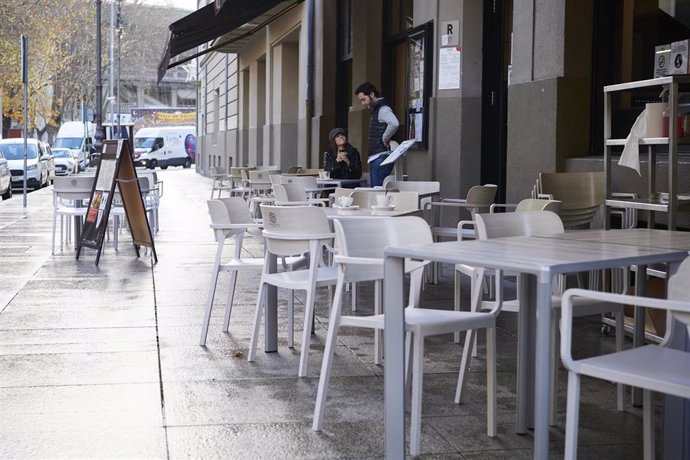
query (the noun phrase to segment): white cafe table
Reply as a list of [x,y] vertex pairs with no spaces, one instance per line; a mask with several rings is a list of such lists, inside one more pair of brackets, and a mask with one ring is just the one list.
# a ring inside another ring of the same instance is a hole
[[[549,358],[551,347],[550,327],[552,316],[551,294],[553,276],[557,274],[667,262],[679,262],[689,254],[687,250],[638,246],[594,241],[537,237],[514,237],[393,247],[386,249],[384,295],[386,364],[384,375],[385,403],[385,450],[387,458],[404,458],[405,451],[404,402],[404,327],[403,268],[405,258],[409,258],[453,264],[459,263],[519,273],[520,312],[518,318],[518,331],[517,433],[524,433],[533,420],[534,432],[534,459],[548,459],[549,437],[549,379],[552,364]],[[536,345],[530,338],[536,334]],[[535,376],[533,385],[530,376]]]
[[326,207],[324,210],[329,220],[338,219],[367,218],[380,218],[404,216],[420,214],[422,210],[395,211],[397,210],[387,211],[376,211],[370,208],[361,208],[348,210],[335,207]]

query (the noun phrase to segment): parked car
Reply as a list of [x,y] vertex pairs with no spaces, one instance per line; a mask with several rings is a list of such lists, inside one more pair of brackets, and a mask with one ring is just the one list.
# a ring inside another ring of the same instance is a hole
[[0,150],[0,195],[4,201],[5,200],[11,198],[12,194],[11,179],[11,174],[8,162]]
[[59,176],[74,174],[78,172],[78,162],[73,153],[68,148],[53,148],[52,152],[55,164],[55,174]]
[[[43,144],[43,143],[35,139],[27,139],[27,186],[31,188],[36,189],[46,186],[49,181],[49,163],[53,161]],[[12,187],[17,188],[21,188],[23,183],[24,159],[24,139],[20,138],[0,139],[0,151],[8,162],[12,177]]]
[[46,160],[46,167],[48,174],[48,184],[54,183],[54,179],[56,175],[56,171],[54,158],[50,144],[46,142],[42,142],[44,149],[44,156],[47,155]]

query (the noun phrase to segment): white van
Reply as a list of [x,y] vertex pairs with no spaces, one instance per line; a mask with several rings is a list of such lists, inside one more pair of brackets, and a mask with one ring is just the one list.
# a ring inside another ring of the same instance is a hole
[[153,169],[159,166],[164,170],[169,166],[182,166],[188,169],[194,161],[196,144],[196,126],[176,126],[174,127],[155,127],[139,129],[134,136],[134,155],[135,163]]
[[81,164],[88,162],[95,134],[95,124],[90,122],[69,121],[61,124],[57,135],[53,143],[52,148],[67,148]]

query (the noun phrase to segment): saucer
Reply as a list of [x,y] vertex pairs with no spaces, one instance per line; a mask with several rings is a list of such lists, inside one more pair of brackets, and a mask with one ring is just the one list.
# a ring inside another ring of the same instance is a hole
[[372,210],[377,211],[394,211],[395,207],[395,205],[382,206],[378,205],[372,205],[371,208]]
[[336,209],[343,211],[354,210],[358,210],[360,206],[356,205],[346,206],[337,205],[333,205],[333,208]]

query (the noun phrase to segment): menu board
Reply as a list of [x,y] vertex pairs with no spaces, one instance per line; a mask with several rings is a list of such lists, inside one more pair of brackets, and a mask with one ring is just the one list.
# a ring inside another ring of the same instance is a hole
[[97,249],[96,266],[99,262],[104,238],[106,233],[110,211],[116,194],[116,185],[119,192],[119,199],[124,209],[132,236],[137,257],[139,256],[139,246],[149,246],[157,263],[157,259],[152,234],[147,218],[146,212],[128,143],[121,139],[104,141],[104,148],[97,170],[87,212],[84,221],[79,246],[76,257],[79,258],[82,247]]

